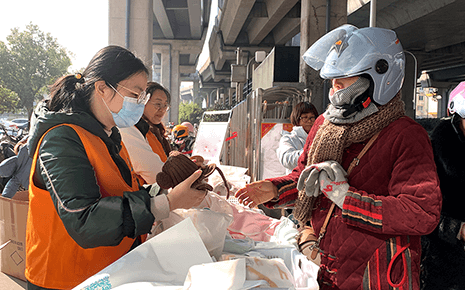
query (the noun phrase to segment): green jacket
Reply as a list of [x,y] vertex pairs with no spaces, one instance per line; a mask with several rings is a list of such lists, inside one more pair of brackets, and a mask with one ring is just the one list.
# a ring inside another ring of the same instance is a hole
[[[131,171],[119,154],[121,147],[121,137],[117,128],[112,128],[112,133],[109,138],[101,124],[92,116],[84,112],[66,113],[48,112],[44,105],[39,105],[35,112],[35,118],[31,130],[32,134],[29,143],[30,153],[32,157],[38,148],[39,158],[34,179],[35,184],[51,192],[52,184],[58,195],[50,194],[56,209],[69,235],[83,248],[89,248],[118,245],[125,236],[133,238],[148,233],[155,219],[150,210],[150,196],[147,190],[143,188],[135,192],[125,192],[123,197],[114,196],[102,198],[96,180],[93,169],[88,159],[83,145],[77,134],[71,127],[63,126],[55,128],[46,134],[39,148],[37,146],[40,139],[45,132],[54,126],[65,123],[77,125],[102,139],[125,181],[131,186]],[[71,212],[62,208],[58,199],[67,207],[73,209],[87,208],[83,211]],[[132,247],[140,244],[139,238]]]

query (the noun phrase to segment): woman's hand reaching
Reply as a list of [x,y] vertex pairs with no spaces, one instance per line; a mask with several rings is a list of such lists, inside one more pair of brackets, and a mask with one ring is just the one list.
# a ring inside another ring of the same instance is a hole
[[235,197],[243,204],[252,208],[271,200],[276,197],[278,197],[278,192],[276,187],[271,181],[265,180],[261,180],[248,184],[244,187],[240,189],[236,192]]

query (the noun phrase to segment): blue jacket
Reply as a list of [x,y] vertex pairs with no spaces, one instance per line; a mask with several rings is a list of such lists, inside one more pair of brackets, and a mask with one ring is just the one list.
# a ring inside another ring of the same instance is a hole
[[25,145],[20,148],[18,155],[16,155],[4,160],[0,164],[0,177],[11,177],[5,186],[1,196],[5,197],[12,198],[19,189],[20,185],[27,189],[29,185],[29,177],[32,160],[29,156],[28,151],[28,147],[29,146]]

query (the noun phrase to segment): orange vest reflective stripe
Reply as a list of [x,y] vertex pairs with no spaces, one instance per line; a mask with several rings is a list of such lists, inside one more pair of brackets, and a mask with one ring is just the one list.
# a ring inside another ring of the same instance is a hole
[[[59,289],[71,289],[112,263],[128,252],[135,240],[125,236],[118,246],[110,246],[85,249],[79,246],[68,234],[60,218],[57,213],[50,194],[55,194],[35,186],[31,178],[29,187],[29,207],[26,236],[26,278],[32,283],[41,287]],[[133,173],[132,187],[128,186],[121,175],[117,166],[113,161],[104,142],[98,137],[76,125],[62,124],[49,129],[40,139],[35,152],[31,169],[31,177],[35,171],[40,145],[45,135],[54,128],[65,125],[74,129],[80,138],[83,144],[90,162],[93,167],[102,198],[110,196],[123,196],[124,191],[138,191],[138,184]],[[123,145],[120,155],[132,170],[127,151]]]
[[[160,158],[162,162],[166,162],[167,158],[162,145],[157,138],[152,132],[148,131],[146,135],[146,138],[153,152],[157,154]],[[147,182],[139,175],[137,175],[138,181],[139,179],[140,184],[146,184]]]

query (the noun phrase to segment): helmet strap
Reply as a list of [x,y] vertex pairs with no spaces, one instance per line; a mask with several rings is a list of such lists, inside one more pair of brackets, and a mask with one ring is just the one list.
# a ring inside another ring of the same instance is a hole
[[342,114],[344,118],[351,115],[355,112],[359,112],[368,107],[372,101],[367,89],[366,91],[356,98],[353,104],[346,104],[339,107],[345,110]]

